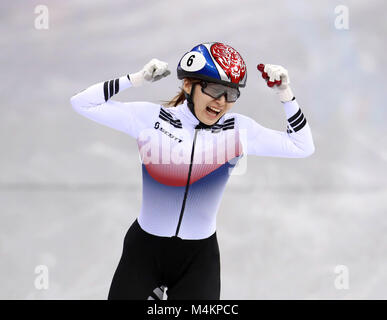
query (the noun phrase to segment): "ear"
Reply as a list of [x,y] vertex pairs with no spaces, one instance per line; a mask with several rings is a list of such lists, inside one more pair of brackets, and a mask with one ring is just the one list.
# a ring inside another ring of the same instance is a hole
[[187,80],[189,79],[184,79],[183,82],[183,90],[188,94],[190,94],[191,93],[192,85],[191,81]]

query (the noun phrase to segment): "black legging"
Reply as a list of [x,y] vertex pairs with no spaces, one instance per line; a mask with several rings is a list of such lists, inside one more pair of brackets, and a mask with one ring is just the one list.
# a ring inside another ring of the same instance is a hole
[[161,237],[150,234],[141,229],[136,219],[125,236],[123,252],[118,266],[113,278],[109,293],[108,299],[131,299],[138,300],[157,299],[157,293],[161,292],[163,286],[168,288],[167,293],[168,299],[188,300],[193,299],[205,299],[220,300],[220,258],[216,232],[208,238],[197,240],[183,240],[179,238]]

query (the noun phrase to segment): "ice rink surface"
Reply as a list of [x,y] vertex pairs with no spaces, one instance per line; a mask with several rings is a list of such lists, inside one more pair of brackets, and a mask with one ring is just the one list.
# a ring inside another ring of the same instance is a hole
[[[169,62],[172,73],[170,77],[146,87],[129,89],[113,98],[120,101],[144,101],[161,102],[175,95],[181,85],[175,76],[178,59],[196,44],[209,41],[220,41],[231,45],[241,53],[249,68],[247,85],[233,110],[253,118],[262,125],[277,130],[286,131],[285,113],[275,94],[267,87],[256,70],[257,63],[280,64],[289,70],[292,88],[312,130],[316,151],[311,157],[303,159],[248,157],[246,174],[231,176],[218,215],[218,230],[222,268],[222,299],[387,299],[387,200],[386,57],[387,6],[385,1],[292,1],[68,1],[45,2],[49,15],[49,29],[36,29],[38,1],[1,2],[0,54],[1,70],[0,145],[0,299],[106,299],[111,280],[121,254],[123,238],[129,226],[138,215],[141,204],[141,167],[134,139],[82,117],[73,110],[69,102],[72,95],[93,84],[140,70],[153,57]],[[342,4],[349,10],[349,29],[337,29],[335,7]],[[49,289],[39,291],[35,284],[42,264],[49,272]],[[348,286],[339,290],[343,274],[337,266],[346,266]]]

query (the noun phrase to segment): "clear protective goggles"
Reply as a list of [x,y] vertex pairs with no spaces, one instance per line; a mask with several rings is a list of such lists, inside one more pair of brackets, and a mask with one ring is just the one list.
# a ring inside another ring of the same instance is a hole
[[201,81],[200,83],[202,92],[210,96],[215,99],[219,99],[221,96],[225,95],[225,98],[227,102],[234,102],[239,98],[240,94],[240,92],[238,88],[234,88],[220,84],[211,82]]

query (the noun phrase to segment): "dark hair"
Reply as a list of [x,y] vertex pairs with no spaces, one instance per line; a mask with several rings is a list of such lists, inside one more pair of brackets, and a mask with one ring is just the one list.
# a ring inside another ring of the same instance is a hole
[[[167,107],[175,107],[181,104],[186,100],[185,93],[182,87],[179,89],[181,89],[179,93],[169,101],[164,101],[164,105]],[[199,79],[189,78],[185,78],[184,77],[183,82],[185,79],[189,81],[193,84],[195,83],[199,83],[202,81]]]

